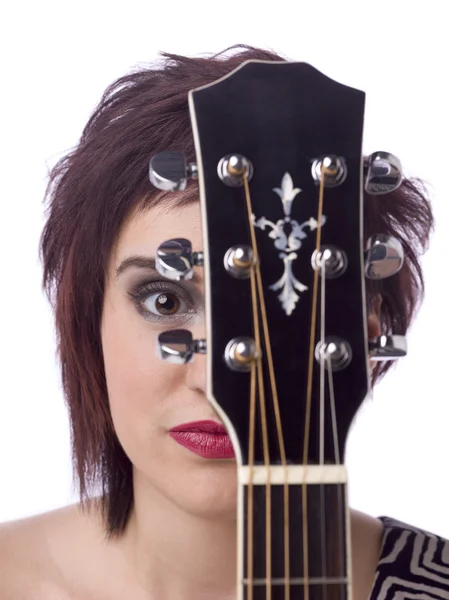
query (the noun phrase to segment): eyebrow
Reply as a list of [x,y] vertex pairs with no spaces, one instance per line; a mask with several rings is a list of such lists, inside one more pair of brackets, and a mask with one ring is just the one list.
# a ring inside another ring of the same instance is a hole
[[[123,260],[119,266],[116,271],[116,279],[125,271],[130,268],[134,267],[142,269],[147,269],[156,270],[155,262],[155,258],[150,256],[140,255],[133,255]],[[194,273],[192,280],[194,283],[198,283],[201,278],[197,272]],[[165,279],[163,275],[160,276]]]
[[136,256],[131,256],[122,261],[116,271],[116,279],[126,270],[132,267],[135,267],[145,269],[149,269],[156,270],[155,263],[155,258],[147,256],[139,255],[134,255]]

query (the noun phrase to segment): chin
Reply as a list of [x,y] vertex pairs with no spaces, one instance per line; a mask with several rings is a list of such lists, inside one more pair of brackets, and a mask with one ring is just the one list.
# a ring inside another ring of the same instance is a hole
[[174,478],[176,482],[176,490],[170,490],[170,495],[175,498],[176,504],[187,512],[195,515],[213,519],[235,519],[237,514],[237,469],[235,460],[198,462],[194,465],[185,465],[185,469]]
[[200,498],[196,495],[193,497],[187,497],[183,493],[183,497],[177,497],[176,502],[181,509],[195,517],[217,521],[235,521],[237,517],[237,497],[223,499],[217,495],[216,497],[209,493]]

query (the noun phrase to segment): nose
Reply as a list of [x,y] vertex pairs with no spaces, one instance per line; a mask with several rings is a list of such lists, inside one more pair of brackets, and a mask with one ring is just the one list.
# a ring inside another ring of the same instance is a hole
[[186,381],[186,385],[190,390],[206,395],[206,355],[202,354],[195,354],[192,362],[187,365]]
[[[187,365],[186,380],[187,388],[205,395],[206,393],[206,367],[207,361],[206,354],[201,354],[195,353],[193,359],[193,361]],[[203,319],[202,319],[196,326],[192,327],[191,330],[194,339],[206,339],[205,324]]]

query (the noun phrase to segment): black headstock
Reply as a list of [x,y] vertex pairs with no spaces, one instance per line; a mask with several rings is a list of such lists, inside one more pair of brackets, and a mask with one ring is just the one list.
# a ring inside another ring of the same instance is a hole
[[[262,283],[287,461],[293,463],[303,463],[312,315],[316,309],[308,461],[314,465],[320,458],[320,365],[315,356],[315,346],[320,342],[324,316],[325,336],[345,340],[350,357],[343,369],[331,372],[336,421],[333,426],[328,375],[324,380],[324,458],[327,463],[340,462],[349,426],[368,389],[368,364],[362,236],[362,136],[365,93],[331,80],[309,65],[302,63],[267,63],[250,61],[220,81],[190,93],[190,105],[196,148],[204,234],[204,259],[208,321],[208,392],[211,400],[217,403],[237,435],[243,464],[248,463],[250,373],[231,370],[224,352],[233,338],[255,338],[250,278],[237,278],[225,266],[225,257],[231,247],[252,246],[244,184],[228,185],[223,179],[228,171],[222,160],[226,156],[239,154],[251,162],[249,186]],[[344,273],[326,279],[324,313],[321,304],[321,275],[313,302],[314,274],[312,260],[317,242],[321,160],[326,157],[339,157],[341,171],[334,182],[324,187],[320,246],[330,246],[342,251]],[[265,340],[260,316],[261,344],[271,463],[278,464],[280,460]],[[257,426],[255,463],[263,463],[260,428]],[[338,433],[339,460],[335,454],[334,431]]]

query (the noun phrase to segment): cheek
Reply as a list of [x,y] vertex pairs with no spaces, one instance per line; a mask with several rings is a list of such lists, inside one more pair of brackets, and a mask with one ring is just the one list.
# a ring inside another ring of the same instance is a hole
[[157,329],[148,324],[138,315],[133,315],[132,310],[118,309],[105,305],[102,323],[102,342],[109,402],[114,425],[119,439],[146,438],[151,432],[164,427],[164,416],[168,409],[169,400],[181,384],[180,378],[156,354]]

